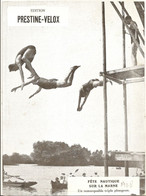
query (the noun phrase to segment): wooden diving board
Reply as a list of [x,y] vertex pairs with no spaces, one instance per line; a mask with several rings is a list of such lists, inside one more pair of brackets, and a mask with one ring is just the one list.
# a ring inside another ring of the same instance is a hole
[[137,65],[139,66],[128,67],[120,69],[108,71],[106,73],[100,72],[100,75],[103,76],[105,74],[106,77],[111,80],[120,84],[125,84],[139,82],[143,82],[144,80],[145,72],[144,74],[145,70],[145,69],[144,65]]

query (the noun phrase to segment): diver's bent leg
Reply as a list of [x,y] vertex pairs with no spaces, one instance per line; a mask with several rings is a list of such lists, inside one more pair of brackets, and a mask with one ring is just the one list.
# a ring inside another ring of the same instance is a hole
[[75,70],[81,66],[74,66],[72,71],[69,76],[67,81],[66,81],[69,87],[70,85],[71,87],[73,80],[75,71],[77,71]]
[[71,71],[70,71],[68,75],[63,81],[59,81],[59,80],[56,82],[57,86],[57,88],[61,88],[71,86],[72,84],[74,73],[76,69],[80,67],[81,66],[74,66]]
[[[59,80],[56,82],[57,86],[57,88],[61,88],[71,86],[72,82],[70,79],[71,78],[65,78],[63,81],[59,81]],[[71,76],[73,75],[70,76],[70,75],[71,74],[74,74],[74,71],[70,71],[72,72],[70,73],[69,76],[70,77],[73,77]]]
[[27,58],[23,57],[22,59],[24,63],[26,63],[27,68],[31,73],[33,76],[38,77],[38,75],[32,66],[30,62]]
[[68,78],[70,78],[76,69],[80,67],[81,66],[74,66],[70,68],[72,69],[71,70],[67,76],[64,80],[67,82],[67,81],[71,79]]
[[66,82],[66,79],[62,81],[59,81],[59,80],[55,83],[57,84],[57,88],[60,88],[67,87],[71,86],[72,82],[73,81],[68,79]]
[[[32,73],[31,74],[27,79],[30,79],[34,77]],[[26,63],[25,62],[25,67],[30,73],[30,70],[28,68]]]
[[136,66],[137,64],[137,47],[135,43],[132,43],[132,50],[131,57],[133,66]]

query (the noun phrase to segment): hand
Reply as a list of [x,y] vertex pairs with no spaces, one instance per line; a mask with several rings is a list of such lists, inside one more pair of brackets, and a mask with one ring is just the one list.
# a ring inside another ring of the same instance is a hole
[[21,90],[23,90],[25,83],[23,81],[21,85]]
[[78,107],[77,110],[77,111],[81,111],[82,109],[82,107]]
[[35,95],[31,95],[29,98],[29,99],[33,97]]
[[112,81],[110,80],[111,85],[113,85]]
[[12,92],[16,92],[17,88],[18,87],[14,88],[10,91]]
[[106,82],[110,82],[111,85],[113,85],[112,81],[108,79],[107,78]]

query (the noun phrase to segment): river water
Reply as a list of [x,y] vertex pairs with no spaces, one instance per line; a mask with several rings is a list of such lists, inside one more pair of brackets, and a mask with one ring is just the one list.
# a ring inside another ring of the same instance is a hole
[[[19,164],[21,165],[8,166],[4,166],[4,170],[10,175],[19,175],[19,176],[27,181],[35,181],[38,183],[37,184],[29,188],[23,188],[7,187],[3,187],[3,195],[5,196],[18,195],[16,196],[39,195],[67,195],[67,190],[58,191],[52,192],[50,181],[51,183],[51,180],[55,180],[56,177],[60,177],[61,173],[65,173],[66,177],[71,173],[75,175],[76,176],[82,176],[83,173],[86,173],[86,176],[90,177],[91,176],[95,176],[95,172],[97,172],[100,177],[104,176],[104,169],[103,167],[93,166],[88,166],[80,167],[82,166],[69,167],[61,166],[63,167],[47,166],[40,166],[33,164]],[[124,176],[124,168],[119,169],[119,168],[114,167],[110,167],[109,170],[109,176]],[[132,176],[136,174],[136,168],[130,168],[129,175]],[[77,173],[75,171],[78,169]]]

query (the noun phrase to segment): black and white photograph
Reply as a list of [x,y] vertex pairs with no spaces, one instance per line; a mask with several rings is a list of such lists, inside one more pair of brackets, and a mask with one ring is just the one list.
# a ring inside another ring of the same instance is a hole
[[1,7],[1,175],[1,195],[8,196],[28,196],[33,195],[37,196],[68,195],[145,195],[145,128],[144,124],[145,118],[145,2],[129,0],[121,1],[75,0],[2,0]]

